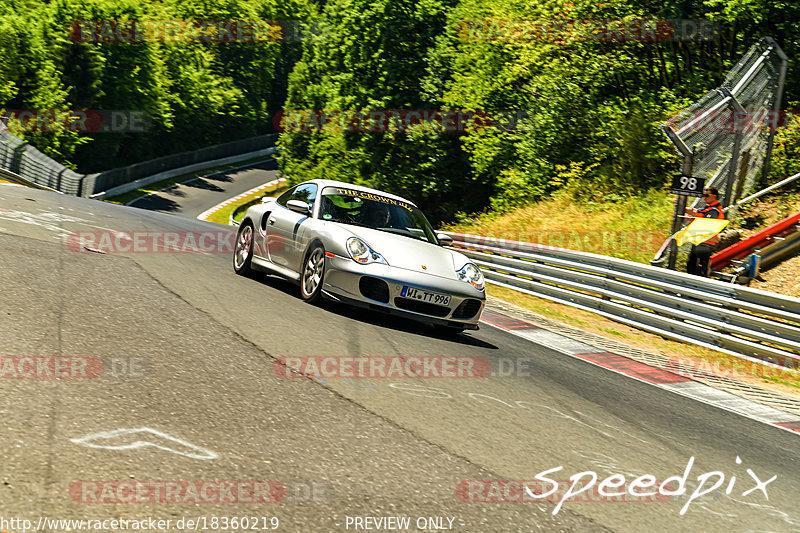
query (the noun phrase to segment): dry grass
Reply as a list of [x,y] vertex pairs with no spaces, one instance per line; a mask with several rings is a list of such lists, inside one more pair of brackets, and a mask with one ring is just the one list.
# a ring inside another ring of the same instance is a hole
[[619,202],[578,201],[566,193],[505,214],[485,213],[446,227],[446,230],[577,250],[611,256],[647,264],[667,237],[673,209],[672,196],[656,191],[652,191],[640,197],[626,199]]

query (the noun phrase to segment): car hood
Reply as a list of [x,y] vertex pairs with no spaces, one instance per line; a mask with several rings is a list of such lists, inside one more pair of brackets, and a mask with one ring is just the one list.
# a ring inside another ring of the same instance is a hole
[[[439,246],[412,238],[394,234],[369,228],[358,227],[350,230],[353,235],[359,237],[375,251],[381,254],[390,266],[406,269],[452,279],[457,279],[456,268],[461,268],[468,260],[464,255]],[[461,263],[456,265],[456,261]]]

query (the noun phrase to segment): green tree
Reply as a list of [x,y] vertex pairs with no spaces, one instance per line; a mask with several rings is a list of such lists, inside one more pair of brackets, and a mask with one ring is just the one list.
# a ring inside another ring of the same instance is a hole
[[[442,109],[438,94],[423,85],[427,72],[434,67],[428,54],[444,28],[450,3],[437,0],[335,0],[326,4],[313,35],[303,45],[303,56],[290,76],[286,109],[289,114],[296,110],[353,113]],[[316,177],[332,178],[374,186],[407,196],[419,203],[435,221],[447,218],[459,207],[479,208],[489,189],[471,174],[465,152],[460,149],[460,134],[431,124],[419,124],[402,119],[398,128],[390,121],[365,122],[359,131],[345,131],[347,127],[331,127],[317,131],[300,131],[287,122],[288,130],[281,135],[282,168],[294,181]],[[475,187],[485,189],[476,194]]]

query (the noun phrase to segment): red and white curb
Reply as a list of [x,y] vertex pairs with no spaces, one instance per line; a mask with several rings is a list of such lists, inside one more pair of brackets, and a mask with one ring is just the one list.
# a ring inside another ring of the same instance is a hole
[[790,413],[752,401],[695,381],[688,377],[639,362],[617,354],[602,350],[590,345],[550,331],[525,321],[487,308],[480,321],[497,328],[583,361],[672,392],[794,433],[800,433],[800,417]]
[[212,214],[230,204],[247,196],[273,186],[278,185],[287,181],[285,178],[279,178],[277,179],[266,183],[242,193],[221,203],[216,205],[197,216],[196,219],[204,220]]

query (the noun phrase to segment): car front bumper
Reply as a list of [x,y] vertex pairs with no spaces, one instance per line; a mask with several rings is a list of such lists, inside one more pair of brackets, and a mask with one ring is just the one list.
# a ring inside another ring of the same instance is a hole
[[[327,256],[323,286],[323,290],[327,296],[355,305],[383,311],[434,324],[471,329],[477,329],[479,320],[485,304],[485,293],[462,281],[421,273],[377,263],[363,265],[349,259],[337,255],[333,257]],[[404,286],[435,293],[449,295],[451,300],[446,306],[414,301],[401,295]],[[365,284],[362,278],[368,278],[369,287],[382,287],[376,280],[382,280],[386,285],[387,291],[364,290]]]

